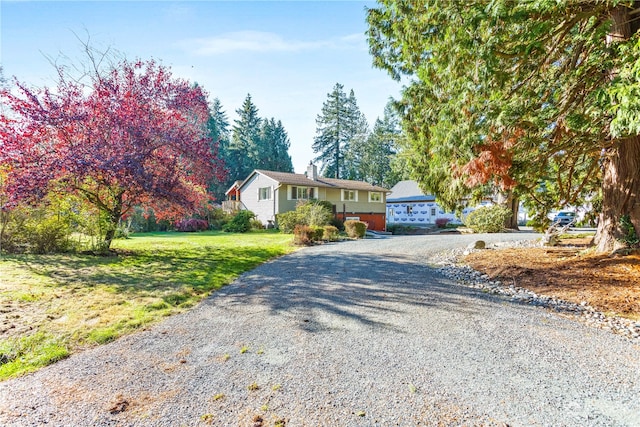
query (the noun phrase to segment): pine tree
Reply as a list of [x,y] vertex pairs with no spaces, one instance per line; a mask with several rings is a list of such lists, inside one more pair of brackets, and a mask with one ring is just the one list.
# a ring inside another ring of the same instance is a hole
[[226,173],[224,182],[215,180],[210,182],[209,187],[209,191],[215,200],[223,200],[226,191],[235,179],[230,176],[227,164],[229,145],[229,123],[226,114],[223,110],[220,100],[216,97],[210,105],[209,118],[207,125],[212,144],[212,149],[217,156],[225,163],[225,171]]
[[257,168],[275,171],[286,172],[293,172],[293,167],[291,158],[288,152],[290,145],[289,137],[280,120],[276,121],[274,117],[268,120],[263,120],[260,132],[260,154],[261,160],[258,165]]
[[368,182],[372,184],[390,188],[398,182],[402,177],[402,172],[392,170],[392,163],[398,154],[399,139],[401,138],[401,131],[399,126],[398,119],[389,103],[385,108],[383,119],[378,118],[374,125],[373,130],[358,148],[358,154],[359,162],[357,166],[359,179]]
[[355,180],[365,180],[360,166],[363,160],[363,156],[367,148],[367,140],[369,136],[369,131],[368,124],[365,117],[360,110],[353,90],[351,90],[347,100],[347,132],[349,137],[344,147],[344,165],[342,174],[343,178]]
[[368,131],[368,126],[365,118],[358,108],[354,93],[352,89],[348,97],[344,91],[344,85],[336,83],[332,92],[328,94],[327,100],[323,104],[323,108],[316,120],[317,125],[316,134],[312,147],[315,153],[320,153],[314,160],[322,162],[321,171],[323,176],[339,178],[351,178],[356,174],[354,166],[357,160],[349,157],[346,159],[349,163],[345,163],[345,155],[349,150],[350,144],[358,138],[365,138]]
[[321,113],[317,116],[316,121],[317,127],[313,145],[312,146],[314,153],[320,153],[314,160],[322,162],[320,170],[323,176],[332,176],[338,179],[343,156],[342,151],[343,147],[346,143],[346,131],[345,133],[347,109],[346,108],[346,95],[343,90],[343,85],[336,83],[332,92],[327,95],[327,101],[324,102]]
[[258,108],[253,104],[250,93],[248,94],[241,108],[235,111],[239,117],[234,121],[234,125],[232,131],[232,137],[229,146],[227,159],[230,176],[234,180],[246,178],[256,167],[260,162],[260,127],[262,120],[258,115]]

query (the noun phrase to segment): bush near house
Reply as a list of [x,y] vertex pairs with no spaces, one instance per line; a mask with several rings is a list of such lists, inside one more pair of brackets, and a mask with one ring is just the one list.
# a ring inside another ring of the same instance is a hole
[[512,212],[508,209],[499,205],[494,205],[490,206],[479,208],[468,214],[464,220],[464,224],[475,232],[478,233],[494,233],[501,232],[504,228],[504,222],[512,216]]
[[330,223],[330,225],[335,227],[339,230],[337,231],[344,231],[344,229],[345,229],[343,220],[336,216],[334,217],[333,217]]
[[299,224],[294,227],[294,244],[302,246],[309,246],[317,242],[321,242],[324,238],[325,232],[325,227],[314,226],[310,226]]
[[259,220],[255,219],[253,219],[250,221],[251,229],[254,230],[261,230],[265,229],[265,227],[263,223]]
[[338,240],[339,232],[338,228],[332,225],[326,225],[323,229],[323,234],[322,238],[323,240],[333,242]]
[[232,219],[232,220],[223,226],[223,231],[226,232],[243,233],[248,232],[251,228],[251,221],[256,218],[253,212],[246,210],[242,210],[237,213]]
[[300,223],[298,215],[295,211],[288,211],[290,212],[281,213],[276,215],[278,228],[283,233],[288,234],[293,233],[296,225]]
[[367,225],[365,222],[353,220],[349,220],[344,222],[345,230],[347,234],[350,238],[362,238],[365,236]]
[[225,212],[222,208],[216,207],[209,207],[200,215],[204,218],[206,218],[209,224],[209,228],[213,230],[220,230],[232,219],[232,215]]
[[322,227],[331,223],[333,219],[332,207],[331,204],[325,201],[315,201],[314,200],[299,203],[295,211],[286,212],[277,215],[278,228],[284,233],[290,233],[294,232],[295,226],[300,225],[317,226]]
[[297,224],[294,228],[293,235],[294,233],[294,244],[300,246],[309,246],[313,244],[315,236],[315,231],[311,226],[301,224]]

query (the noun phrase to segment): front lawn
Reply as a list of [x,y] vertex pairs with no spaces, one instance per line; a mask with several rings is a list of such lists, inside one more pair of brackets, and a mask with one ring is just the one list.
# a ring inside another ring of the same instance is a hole
[[240,274],[270,259],[294,251],[291,236],[273,232],[255,232],[243,234],[232,234],[219,232],[185,233],[140,233],[127,240],[115,240],[113,246],[119,256],[103,257],[73,254],[0,256],[0,380],[30,372],[61,359],[78,350],[104,343],[175,313],[183,311],[199,302],[213,291],[231,282]]

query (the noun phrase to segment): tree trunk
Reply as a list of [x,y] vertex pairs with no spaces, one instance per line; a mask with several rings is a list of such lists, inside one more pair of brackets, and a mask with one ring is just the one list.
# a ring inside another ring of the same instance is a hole
[[9,219],[9,212],[4,210],[0,209],[0,256],[2,253],[3,244],[4,240],[5,232]]
[[515,230],[519,230],[518,222],[519,204],[519,199],[512,194],[510,194],[508,198],[506,207],[511,210],[512,214],[510,218],[505,221],[505,228]]
[[640,238],[640,136],[634,136],[617,141],[615,146],[607,151],[603,162],[604,174],[602,186],[602,212],[600,213],[597,231],[594,241],[598,252],[611,252],[628,245],[628,230],[621,224],[620,219],[624,216],[628,216],[630,221],[634,228],[636,238]]
[[[602,209],[594,242],[597,248],[597,252],[611,252],[627,246],[634,235],[637,240],[640,236],[640,136],[636,135],[614,141],[613,147],[607,150],[603,157]],[[630,9],[624,5],[616,6],[611,12],[612,27],[607,37],[607,44],[628,41],[634,33],[638,31],[640,23],[629,15]],[[633,228],[624,226],[621,222],[621,217],[628,217]],[[612,80],[617,74],[617,70],[613,69],[610,73]],[[632,6],[637,7],[639,2],[634,2]]]
[[115,203],[113,209],[107,212],[109,220],[107,224],[107,228],[104,239],[104,245],[103,249],[106,251],[109,251],[111,245],[118,227],[120,220],[122,216],[123,204],[123,195],[121,192],[116,198]]
[[504,228],[514,230],[519,230],[518,223],[519,200],[510,190],[506,193],[498,193],[498,203],[511,211],[512,212],[512,216],[505,220],[504,224]]

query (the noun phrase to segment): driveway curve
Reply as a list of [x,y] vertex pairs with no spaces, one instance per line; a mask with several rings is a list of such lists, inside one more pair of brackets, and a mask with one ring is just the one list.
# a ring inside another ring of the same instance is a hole
[[[302,250],[267,263],[247,273],[187,313],[173,317],[149,329],[71,357],[31,375],[0,383],[0,426],[206,426],[416,426],[420,425],[571,426],[639,426],[640,418],[640,347],[619,336],[575,322],[546,310],[468,288],[442,276],[429,266],[429,258],[440,251],[466,245],[479,236],[444,235],[436,236],[400,236],[323,245]],[[481,236],[485,241],[534,238],[530,233]]]

